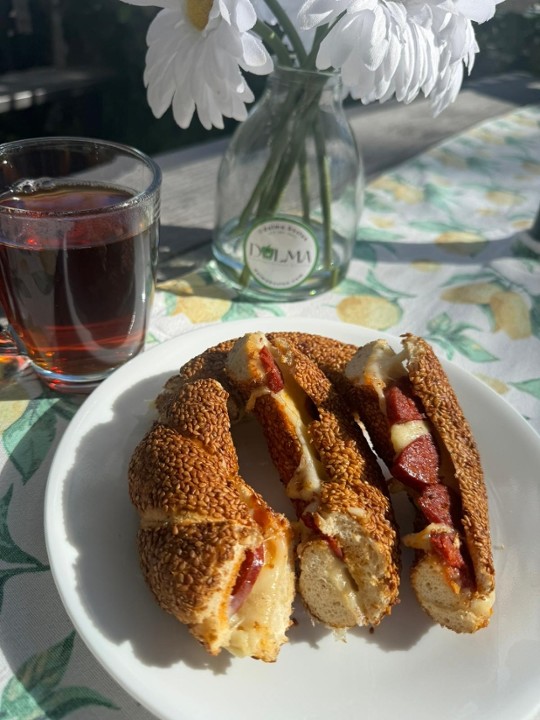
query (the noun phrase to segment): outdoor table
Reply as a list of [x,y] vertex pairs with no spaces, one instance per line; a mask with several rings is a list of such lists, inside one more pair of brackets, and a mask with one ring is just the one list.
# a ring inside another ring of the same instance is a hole
[[[260,303],[240,298],[215,279],[206,229],[190,232],[198,220],[191,206],[202,199],[179,198],[186,213],[176,246],[172,222],[164,216],[166,240],[160,262],[158,286],[147,338],[147,349],[207,324],[250,318],[320,318],[392,334],[411,332],[425,337],[440,355],[489,385],[516,409],[536,431],[540,431],[540,248],[527,234],[540,204],[540,106],[527,106],[469,129],[375,178],[369,183],[353,259],[346,279],[330,292],[296,303]],[[3,376],[0,397],[0,717],[16,719],[73,717],[127,720],[147,720],[152,716],[108,676],[74,629],[60,599],[49,566],[44,536],[43,509],[48,473],[58,444],[84,397],[59,395],[42,387],[28,366],[16,367],[7,362],[0,366]],[[164,195],[169,205],[176,189],[169,183],[164,160]],[[126,477],[116,479],[126,485],[126,512],[130,511]]]

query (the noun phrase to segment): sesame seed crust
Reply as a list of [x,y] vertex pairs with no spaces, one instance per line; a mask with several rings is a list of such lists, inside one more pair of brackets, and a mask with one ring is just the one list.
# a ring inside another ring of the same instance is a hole
[[236,520],[243,524],[248,511],[246,504],[240,499],[237,488],[238,478],[230,475],[225,462],[218,456],[211,456],[197,443],[184,438],[171,428],[157,422],[141,443],[137,446],[129,467],[129,488],[131,500],[140,513],[144,522],[146,513],[151,513],[152,519],[156,511],[160,511],[162,520],[174,521],[179,515],[208,517],[215,521],[227,519]]
[[284,416],[282,408],[271,394],[259,396],[254,407],[254,414],[261,425],[271,459],[278,471],[282,482],[287,485],[293,477],[301,461],[303,451],[293,425],[288,417]]
[[[327,518],[344,514],[357,525],[356,542],[358,537],[366,539],[373,550],[373,556],[361,566],[359,587],[362,576],[366,575],[365,567],[371,568],[367,576],[367,584],[372,588],[376,587],[379,598],[375,604],[371,614],[366,618],[367,624],[377,625],[385,615],[389,614],[392,606],[398,601],[400,560],[399,551],[399,538],[390,504],[378,488],[367,483],[353,486],[331,482],[323,484],[319,513]],[[348,550],[354,558],[356,548],[344,546],[345,559],[353,577],[358,578],[358,562],[348,562]],[[356,513],[359,508],[362,513]]]
[[[220,562],[224,562],[229,548],[252,542],[253,529],[246,520],[246,495],[238,490],[238,462],[227,424],[243,416],[245,403],[258,383],[242,386],[230,380],[225,364],[236,339],[221,342],[188,362],[167,382],[156,402],[160,417],[148,437],[148,456],[137,461],[138,448],[131,463],[150,466],[163,480],[161,488],[142,479],[144,472],[137,468],[138,480],[129,486],[133,501],[144,517],[140,534],[140,547],[149,548],[162,516],[167,516],[155,546],[163,548],[161,558],[148,561],[148,567],[161,564],[160,576],[166,577],[175,561],[175,547],[192,548],[190,535],[210,516],[209,528],[221,538]],[[385,418],[380,412],[378,396],[372,387],[355,388],[343,373],[358,347],[314,334],[289,332],[267,334],[296,382],[313,402],[314,418],[309,424],[309,439],[325,469],[327,479],[322,488],[317,511],[323,516],[353,518],[367,538],[374,537],[388,560],[388,568],[399,568],[396,532],[388,494],[377,463],[359,427],[344,406],[368,408],[367,415],[375,419],[368,428],[374,448],[388,466],[394,455]],[[469,427],[443,369],[429,344],[410,333],[402,337],[409,356],[407,365],[411,380],[430,420],[449,450],[462,496],[464,531],[482,598],[493,596],[494,580],[486,492],[477,448]],[[254,413],[262,424],[272,459],[285,485],[293,478],[304,451],[295,430],[271,394],[262,394],[255,400]],[[191,630],[212,653],[219,650],[204,621],[192,619]],[[218,381],[208,393],[220,398],[208,413],[201,412],[202,387],[195,388],[197,381]],[[396,602],[398,575],[392,570],[386,574],[385,584]],[[178,451],[178,427],[185,433],[181,452],[185,454],[186,464],[171,460]],[[203,595],[197,601],[188,588],[183,591],[188,607],[204,607]],[[416,564],[411,578],[417,592],[416,577],[424,577],[421,563]],[[186,414],[185,402],[178,399],[181,392],[187,392],[188,403],[199,406]],[[205,477],[208,496],[194,480],[196,472]],[[169,605],[177,614],[177,592],[170,589]],[[219,421],[210,433],[205,427],[207,418]],[[368,509],[365,513],[350,513],[346,505]],[[300,548],[303,552],[310,543],[304,535]],[[150,558],[152,549],[140,550],[143,564],[143,552]],[[183,528],[191,527],[183,542]],[[178,486],[184,487],[185,493],[178,496]],[[207,607],[216,609],[210,600]]]
[[[159,411],[167,404],[183,384],[198,379],[215,378],[229,394],[228,406],[231,422],[238,420],[243,413],[243,404],[236,385],[230,382],[226,369],[227,356],[238,338],[221,342],[188,361],[177,373],[168,380],[156,401],[156,405]],[[285,339],[297,346],[299,350],[308,356],[329,378],[340,390],[345,366],[357,350],[357,346],[319,335],[299,332],[274,332],[267,335],[271,343],[277,338]]]
[[230,339],[210,348],[193,358],[180,368],[178,373],[170,378],[165,384],[163,389],[156,399],[156,407],[161,413],[175,397],[179,389],[186,383],[201,379],[214,379],[221,385],[228,394],[228,411],[232,423],[240,418],[242,402],[236,397],[236,390],[230,383],[225,368],[227,356],[235,341]]
[[392,466],[395,454],[391,439],[389,425],[385,414],[381,412],[379,398],[375,389],[369,385],[356,385],[345,377],[343,383],[347,386],[347,391],[344,395],[347,399],[347,403],[352,412],[359,416],[367,431],[376,454],[381,458],[388,468]]
[[272,343],[277,337],[286,340],[295,346],[320,368],[339,389],[345,367],[358,349],[356,345],[346,343],[327,337],[310,333],[292,332],[284,332],[282,333],[269,333],[268,338]]
[[[356,385],[351,379],[351,388],[347,395],[351,408],[357,411],[369,434],[374,448],[389,468],[393,465],[395,453],[391,439],[389,422],[379,403],[379,394],[383,392],[384,385],[405,371],[430,423],[438,443],[443,448],[451,469],[445,476],[447,484],[459,492],[461,509],[460,516],[463,539],[470,555],[475,577],[475,588],[460,588],[450,581],[444,561],[434,553],[418,549],[411,570],[411,584],[423,609],[438,623],[457,632],[473,632],[487,625],[491,614],[494,597],[494,572],[489,527],[487,495],[478,450],[470,428],[444,370],[430,345],[422,338],[407,333],[401,337],[405,352],[397,361],[399,365],[392,365],[387,369],[384,363],[392,360],[393,354],[387,355],[385,340],[371,343],[360,350],[357,360],[363,371],[360,382]],[[417,508],[415,528],[419,532],[426,524],[424,517]]]
[[[285,376],[285,387],[292,391],[291,380],[300,388],[311,407],[309,420],[305,420],[310,443],[324,470],[324,477],[318,499],[317,512],[322,515],[337,513],[349,515],[347,534],[356,536],[357,542],[368,537],[373,556],[377,556],[377,579],[363,568],[361,572],[354,565],[354,551],[345,557],[345,564],[350,563],[355,581],[372,585],[379,583],[382,591],[378,594],[376,606],[366,615],[357,611],[347,616],[350,624],[377,624],[397,600],[399,580],[399,544],[392,508],[381,470],[363,434],[343,405],[335,388],[323,371],[295,345],[291,334],[274,333],[272,337],[272,353]],[[256,391],[266,389],[264,374],[252,374],[247,381],[243,370],[256,367],[252,355],[259,352],[260,342],[254,342],[255,335],[248,335],[238,341],[236,347],[245,350],[244,368],[238,367],[236,350],[233,364],[229,367],[232,381],[236,383],[245,401],[255,391],[253,412],[262,426],[271,457],[288,492],[294,498],[297,491],[294,479],[305,452],[298,438],[298,432],[278,393]],[[337,612],[337,604],[328,588],[324,612],[314,605],[322,599],[312,589],[322,578],[310,577],[309,586],[302,580],[302,557],[309,557],[310,576],[316,569],[321,536],[315,530],[310,537],[303,529],[300,551],[300,587],[306,586],[303,595],[309,609],[316,618],[334,627],[334,618],[346,616]],[[359,512],[349,514],[351,507]],[[312,542],[312,551],[306,552]],[[358,597],[363,594],[360,586]],[[327,562],[321,559],[321,567]]]
[[[245,525],[238,525],[227,522],[201,522],[187,525],[169,524],[160,527],[141,529],[138,535],[138,542],[141,564],[145,577],[159,605],[183,623],[190,625],[199,624],[208,613],[215,593],[231,595],[232,585],[222,584],[222,568],[233,562],[238,554],[238,547],[251,546],[259,541],[256,530]],[[204,642],[206,638],[197,638]]]
[[230,433],[230,421],[228,411],[228,393],[218,381],[210,378],[192,381],[182,386],[176,395],[163,408],[159,415],[161,421],[188,439],[201,443],[205,451],[211,455],[216,456],[225,463],[227,470],[232,473],[238,471],[238,462],[235,448]]
[[[319,418],[311,423],[308,430],[311,442],[325,469],[327,481],[322,484],[318,512],[325,515],[343,513],[345,509],[358,525],[362,536],[370,538],[378,555],[378,561],[383,569],[376,582],[380,589],[380,604],[367,619],[368,624],[377,624],[398,599],[400,558],[399,553],[399,539],[389,495],[380,467],[363,434],[343,405],[341,399],[329,379],[307,356],[296,347],[279,337],[274,344],[282,351],[282,356],[296,381],[317,407]],[[359,514],[350,515],[350,508],[361,510]],[[368,581],[374,583],[373,575]]]
[[[291,526],[284,517],[273,512],[239,475],[238,460],[230,433],[230,422],[227,409],[228,393],[216,379],[203,378],[170,383],[160,397],[158,419],[133,452],[128,472],[130,498],[140,514],[138,544],[141,567],[146,581],[161,607],[186,625],[212,655],[224,648],[242,656],[248,654],[268,662],[275,661],[289,624],[294,588]],[[248,550],[255,551],[262,547],[266,560],[248,596],[232,622],[229,609],[230,598]],[[251,614],[242,615],[244,605],[257,605],[260,599],[261,618],[254,620]]]
[[470,553],[476,576],[478,591],[483,594],[490,593],[494,587],[494,569],[490,537],[487,495],[479,452],[469,424],[463,413],[454,391],[440,362],[429,344],[422,338],[408,334],[403,336],[403,344],[408,354],[408,370],[415,392],[421,400],[427,415],[438,433],[448,451],[454,467],[455,478],[460,489],[462,508],[462,522],[466,543]]
[[275,345],[282,352],[281,356],[297,383],[316,406],[318,417],[309,426],[310,438],[326,470],[330,481],[357,487],[371,486],[377,489],[387,513],[390,505],[386,488],[380,468],[363,434],[345,407],[339,395],[328,378],[305,354],[292,344],[282,339],[276,338]]

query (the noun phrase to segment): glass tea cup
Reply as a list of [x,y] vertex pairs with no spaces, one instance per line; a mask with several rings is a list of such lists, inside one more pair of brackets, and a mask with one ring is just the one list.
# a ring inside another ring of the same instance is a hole
[[0,303],[9,324],[1,336],[0,355],[26,355],[41,380],[50,387],[63,392],[88,392],[113,371],[137,354],[143,347],[154,292],[157,257],[161,171],[155,163],[138,150],[111,142],[83,138],[49,137],[0,144]]

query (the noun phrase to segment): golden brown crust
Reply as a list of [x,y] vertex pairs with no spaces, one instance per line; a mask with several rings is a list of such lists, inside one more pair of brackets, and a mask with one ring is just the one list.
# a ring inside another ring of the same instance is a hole
[[165,384],[163,389],[156,399],[156,407],[161,413],[175,397],[179,389],[188,382],[204,379],[212,379],[217,381],[229,395],[228,402],[228,410],[232,421],[236,420],[238,411],[235,395],[235,390],[231,385],[225,372],[226,358],[235,340],[229,340],[209,348],[199,355],[193,358],[180,368],[179,372],[171,377]]
[[[439,440],[448,452],[453,470],[452,486],[459,490],[462,509],[461,519],[464,539],[472,561],[476,584],[474,592],[464,588],[459,593],[449,580],[441,560],[433,554],[417,550],[411,574],[412,583],[420,603],[437,622],[458,632],[472,632],[486,625],[489,619],[494,595],[494,573],[489,526],[487,496],[479,454],[470,428],[444,370],[433,350],[425,340],[407,333],[402,340],[407,355],[404,365],[416,395],[421,402]],[[347,396],[367,429],[375,449],[389,468],[393,465],[395,454],[390,437],[390,428],[386,415],[381,409],[379,397],[384,383],[384,375],[375,374],[373,362],[377,365],[379,355],[371,354],[381,350],[381,341],[365,347],[357,357],[362,358],[358,366],[350,365],[348,370],[351,386]],[[417,510],[418,531],[426,524]],[[353,377],[360,367],[365,369],[363,379]]]
[[[380,586],[377,606],[372,602],[364,615],[358,610],[340,615],[335,609],[336,617],[346,618],[349,624],[377,624],[397,600],[399,577],[399,552],[392,508],[380,468],[360,429],[345,410],[335,389],[328,378],[293,342],[290,334],[272,334],[273,348],[279,355],[279,365],[309,399],[309,409],[304,421],[311,445],[325,472],[315,512],[321,517],[339,513],[348,517],[347,534],[363,538],[361,542],[370,544],[382,567],[377,569],[377,576],[364,572],[364,582]],[[237,366],[237,358],[231,359],[230,374],[246,402],[254,392],[253,412],[262,426],[272,459],[291,499],[308,501],[299,489],[298,473],[305,451],[298,437],[298,429],[285,409],[280,394],[266,391],[264,372],[256,373],[258,346],[254,334],[241,339],[235,347],[245,353],[243,365]],[[308,533],[304,527],[299,552],[301,562],[299,583],[308,608],[314,616],[331,626],[338,626],[330,617],[313,604],[321,599],[313,591],[313,584],[326,581],[316,575],[318,549],[321,545],[318,531]],[[310,573],[309,588],[302,579],[302,561],[310,556]],[[324,603],[331,604],[331,587]],[[309,543],[314,543],[313,552],[307,553]],[[357,572],[355,579],[359,585],[361,572]]]
[[261,425],[271,459],[279,472],[281,481],[286,485],[292,479],[301,460],[303,451],[293,426],[288,418],[284,416],[280,405],[276,403],[272,395],[261,395],[257,400],[254,407],[254,414]]
[[[190,626],[196,625],[204,614],[216,590],[220,590],[220,577],[224,563],[233,561],[238,545],[249,546],[261,541],[257,530],[251,527],[226,521],[218,522],[213,521],[180,525],[175,523],[141,529],[138,535],[138,544],[142,569],[147,582],[160,606],[180,621]],[[199,637],[200,641],[206,643],[209,638]],[[231,593],[232,586],[223,590]]]
[[[294,585],[291,546],[292,533],[288,521],[273,512],[255,492],[245,484],[238,472],[238,460],[231,436],[227,406],[228,394],[215,379],[198,379],[177,383],[173,392],[170,385],[162,397],[158,419],[134,451],[129,468],[129,489],[131,500],[139,512],[141,524],[138,536],[139,555],[144,576],[161,607],[189,626],[192,633],[211,654],[217,654],[223,646],[236,654],[250,654],[266,661],[274,661],[289,624]],[[259,575],[265,581],[258,592],[261,581],[256,582],[246,604],[259,592],[265,620],[255,621],[250,617],[230,624],[229,607],[231,595],[247,550],[254,551],[262,546],[271,554]]]
[[343,396],[352,412],[356,414],[366,428],[376,454],[381,458],[388,468],[392,465],[395,453],[390,437],[389,428],[385,414],[381,412],[378,395],[374,388],[367,385],[357,386],[344,377],[343,382]]
[[408,370],[415,392],[422,402],[427,415],[434,426],[450,455],[461,496],[462,512],[462,523],[467,546],[472,560],[479,592],[483,594],[491,592],[494,586],[494,569],[490,538],[487,494],[483,476],[480,456],[470,426],[463,413],[454,391],[442,366],[429,344],[419,337],[408,334],[403,336],[403,343],[409,354]]
[[277,337],[292,343],[313,362],[318,366],[336,387],[339,391],[342,386],[344,368],[359,348],[355,345],[341,342],[332,338],[314,334],[297,332],[268,333],[269,342],[273,342]]
[[156,423],[135,450],[129,468],[129,488],[131,500],[141,515],[142,523],[154,521],[157,513],[161,520],[175,522],[186,516],[192,518],[210,518],[214,521],[239,519],[241,524],[249,509],[239,497],[236,476],[230,474],[225,461],[204,451],[198,442],[188,442],[173,429],[161,423]]
[[210,378],[203,378],[190,381],[181,387],[177,394],[164,406],[159,414],[159,420],[183,436],[201,444],[206,453],[219,460],[219,465],[223,462],[230,473],[238,473],[238,462],[235,448],[231,437],[228,404],[229,394],[219,382]]
[[[238,473],[236,454],[228,429],[228,421],[239,419],[256,382],[242,386],[231,382],[226,370],[227,356],[237,340],[227,340],[189,361],[168,381],[156,402],[161,418],[148,438],[148,453],[163,458],[163,447],[167,447],[166,458],[178,456],[176,429],[181,427],[191,447],[182,449],[186,463],[161,459],[152,472],[163,477],[159,487],[142,479],[144,474],[137,470],[138,481],[130,485],[133,502],[146,517],[140,535],[141,557],[157,580],[171,574],[174,552],[193,554],[198,543],[211,536],[219,547],[205,559],[209,567],[224,560],[239,543],[254,543],[253,532],[261,532],[244,521],[248,515],[243,495],[235,490]],[[388,528],[393,528],[393,517],[380,470],[361,431],[342,408],[343,399],[352,400],[351,407],[361,407],[376,452],[390,467],[394,456],[385,415],[380,412],[379,397],[372,387],[354,387],[343,372],[357,350],[356,346],[314,334],[276,332],[266,337],[281,350],[296,381],[313,402],[309,438],[324,466],[326,477],[318,507],[320,525],[324,525],[328,517],[356,517],[342,512],[345,505],[367,508],[368,533],[377,544],[386,545],[390,568],[398,567],[397,545],[391,541]],[[465,602],[456,604],[459,620],[440,616],[438,622],[468,633],[488,623],[480,612],[492,602],[494,583],[486,493],[476,444],[444,371],[430,346],[423,339],[407,334],[403,341],[409,353],[408,373],[428,415],[449,450],[463,498],[463,527],[479,588],[473,599],[481,615],[474,615]],[[255,412],[262,423],[272,459],[286,485],[294,477],[303,451],[296,432],[270,394],[262,394],[255,401]],[[412,573],[413,585],[419,595],[442,574],[425,553],[420,553]],[[218,399],[202,413],[195,381],[218,380],[211,393]],[[179,588],[160,591],[160,596],[178,617],[185,611],[177,604]],[[204,597],[185,585],[181,591],[191,609],[204,603]],[[393,569],[385,578],[391,603],[396,601],[398,578]],[[215,480],[211,490],[196,482],[192,469],[195,465],[207,477],[212,473]],[[163,511],[171,519],[156,535],[156,514]],[[182,392],[188,392],[189,404],[198,405],[197,412],[186,415]],[[328,548],[319,538],[312,541],[316,566],[319,547]],[[211,433],[204,431],[209,418],[219,418]],[[192,632],[201,639],[207,631],[192,624]],[[210,511],[212,519],[204,529],[201,523]],[[193,523],[183,537],[180,528],[186,523]],[[181,570],[174,578],[197,575]],[[303,542],[299,552],[306,551],[307,544]],[[159,559],[151,554],[159,548]],[[433,618],[439,611],[431,607]],[[179,484],[185,489],[177,494]],[[385,521],[370,521],[378,517]]]
[[[226,390],[229,394],[229,413],[233,422],[239,417],[241,403],[237,399],[235,386],[231,384],[225,369],[227,357],[237,338],[224,341],[206,350],[183,365],[178,372],[168,380],[156,401],[157,407],[160,411],[163,407],[185,382],[201,379],[211,378],[217,380]],[[276,332],[267,334],[271,342],[277,338],[283,338],[294,344],[314,362],[331,380],[339,385],[342,380],[342,370],[358,348],[354,345],[323,336],[308,333],[294,332]]]

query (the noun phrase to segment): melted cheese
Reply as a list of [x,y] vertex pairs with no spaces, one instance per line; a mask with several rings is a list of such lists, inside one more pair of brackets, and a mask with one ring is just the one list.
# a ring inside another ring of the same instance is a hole
[[287,485],[287,495],[293,499],[301,499],[309,502],[315,495],[319,495],[325,472],[321,462],[317,457],[309,439],[307,424],[309,421],[306,416],[305,401],[306,395],[295,383],[289,382],[284,389],[275,395],[276,400],[281,404],[284,412],[293,426],[295,434],[301,447],[301,460],[292,478]]
[[253,409],[258,398],[264,395],[271,394],[271,392],[267,386],[263,386],[258,388],[251,393],[245,408],[246,412],[251,412]]
[[386,401],[384,395],[384,390],[389,382],[394,381],[407,374],[402,362],[406,355],[404,350],[397,355],[385,340],[379,340],[368,344],[358,351],[345,368],[345,376],[354,383],[360,385],[367,385],[373,388],[378,396],[381,411],[386,413]]
[[405,546],[427,552],[431,550],[430,539],[433,534],[448,533],[452,533],[456,532],[453,528],[443,523],[431,523],[418,533],[407,534],[403,538],[403,542]]
[[[305,393],[299,388],[296,390],[293,383],[289,383],[280,392],[272,394],[281,407],[283,412],[293,427],[295,435],[301,447],[301,461],[287,487],[287,493],[290,498],[304,500],[309,502],[315,494],[319,494],[325,473],[322,465],[311,445],[309,438],[307,425],[309,421],[304,408]],[[246,411],[252,410],[258,398],[272,392],[266,387],[260,387],[252,392],[246,405]]]
[[287,587],[292,583],[291,576],[289,558],[290,551],[287,533],[282,534],[267,540],[265,544],[265,562],[248,596],[235,615],[230,618],[231,633],[228,648],[231,653],[240,657],[251,656],[276,640],[271,639],[272,626],[276,611],[276,597],[287,597]]
[[430,428],[427,422],[423,420],[414,420],[401,423],[396,423],[391,426],[391,440],[395,453],[399,453],[412,442],[422,436],[430,434]]
[[495,591],[493,591],[486,596],[478,597],[472,599],[470,605],[470,612],[478,616],[488,618],[491,614],[495,599]]

